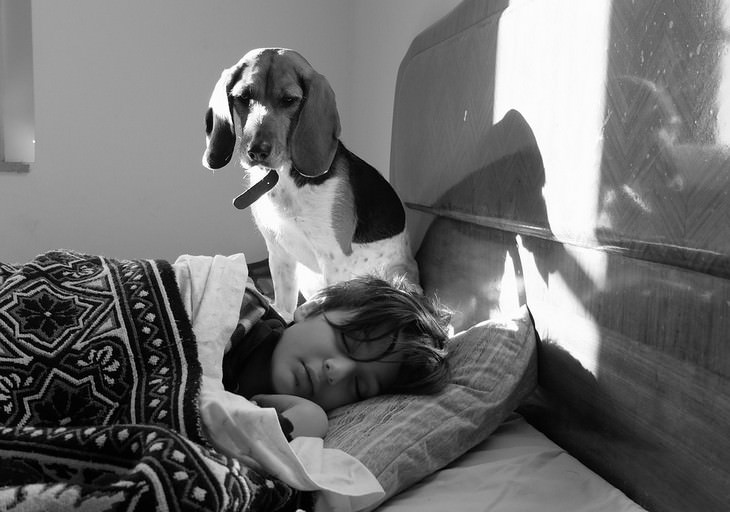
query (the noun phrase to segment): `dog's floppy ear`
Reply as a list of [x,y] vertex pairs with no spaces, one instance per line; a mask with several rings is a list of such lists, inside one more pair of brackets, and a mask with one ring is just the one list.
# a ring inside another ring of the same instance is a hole
[[203,155],[202,164],[209,169],[217,169],[226,165],[230,160],[234,150],[236,137],[233,117],[229,100],[229,93],[234,81],[240,74],[243,64],[239,62],[236,66],[224,70],[216,84],[212,93],[205,119],[206,125],[206,150]]
[[291,139],[291,156],[294,167],[302,174],[309,177],[315,177],[325,173],[330,167],[336,153],[340,131],[340,122],[333,90],[324,76],[312,71],[304,80],[304,103],[300,111],[298,121],[294,129]]

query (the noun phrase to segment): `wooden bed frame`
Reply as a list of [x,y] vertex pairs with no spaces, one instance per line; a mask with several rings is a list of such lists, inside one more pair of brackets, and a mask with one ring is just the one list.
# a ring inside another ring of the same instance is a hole
[[649,511],[728,510],[730,494],[730,150],[720,142],[727,128],[717,117],[722,86],[722,15],[709,8],[710,2],[672,3],[586,0],[467,0],[415,39],[401,65],[396,88],[390,178],[409,208],[409,222],[424,287],[457,311],[456,328],[467,327],[501,309],[527,303],[539,332],[539,389],[521,410],[531,423]]

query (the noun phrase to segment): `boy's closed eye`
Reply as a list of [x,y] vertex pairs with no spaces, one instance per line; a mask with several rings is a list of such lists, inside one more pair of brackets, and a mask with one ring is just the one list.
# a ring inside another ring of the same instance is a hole
[[367,333],[345,333],[340,329],[333,326],[336,332],[336,335],[344,353],[354,360],[360,362],[369,362],[379,360],[391,352],[397,338],[396,334],[389,335],[381,338],[371,338]]

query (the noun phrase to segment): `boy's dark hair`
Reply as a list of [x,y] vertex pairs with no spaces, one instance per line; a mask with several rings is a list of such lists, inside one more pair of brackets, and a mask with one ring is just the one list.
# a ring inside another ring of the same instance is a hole
[[356,342],[368,342],[390,336],[393,340],[389,347],[374,359],[380,359],[386,355],[395,353],[402,355],[401,366],[395,383],[383,392],[392,393],[433,394],[444,388],[451,376],[446,358],[446,344],[451,313],[437,302],[425,296],[404,279],[399,277],[387,280],[372,276],[362,276],[326,287],[315,296],[309,314],[318,314],[337,309],[355,311],[343,323],[337,324],[327,321],[342,332],[344,336]]

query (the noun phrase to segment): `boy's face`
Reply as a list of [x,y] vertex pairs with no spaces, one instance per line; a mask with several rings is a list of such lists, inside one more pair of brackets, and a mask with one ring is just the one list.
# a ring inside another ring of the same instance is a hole
[[392,385],[396,378],[400,365],[400,357],[392,353],[374,361],[366,361],[384,353],[393,341],[390,336],[372,341],[359,343],[343,336],[342,332],[331,324],[342,324],[352,312],[344,310],[334,310],[301,319],[285,330],[272,355],[272,380],[275,393],[295,395],[306,398],[320,405],[325,411],[380,394]]

